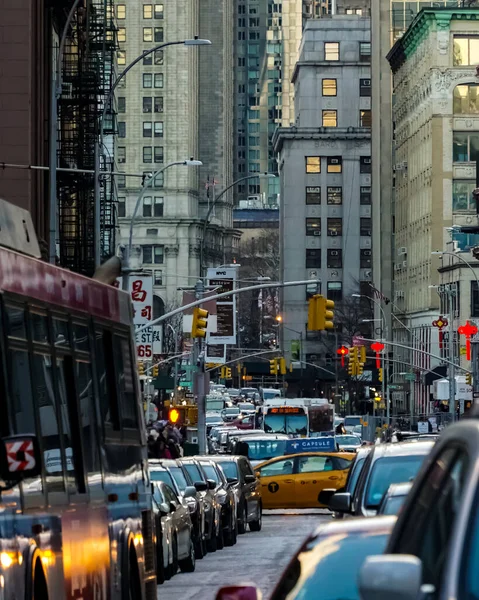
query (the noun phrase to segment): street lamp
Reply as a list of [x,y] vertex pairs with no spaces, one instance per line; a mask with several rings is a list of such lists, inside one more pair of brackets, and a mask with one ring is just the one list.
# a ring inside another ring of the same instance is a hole
[[129,64],[118,76],[109,91],[105,99],[102,113],[100,117],[99,126],[99,139],[95,146],[95,174],[94,178],[95,196],[95,260],[96,266],[99,266],[101,258],[100,235],[101,222],[100,217],[101,213],[100,198],[100,157],[101,149],[103,145],[104,130],[104,120],[112,99],[114,93],[120,82],[131,69],[139,62],[152,53],[169,46],[179,45],[183,45],[188,47],[210,45],[212,44],[211,40],[194,38],[185,40],[162,43],[150,49],[146,50]]

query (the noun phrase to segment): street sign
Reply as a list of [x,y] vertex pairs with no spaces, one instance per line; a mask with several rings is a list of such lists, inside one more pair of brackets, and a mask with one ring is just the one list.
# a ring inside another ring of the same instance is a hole
[[415,381],[416,379],[416,375],[413,373],[406,373],[405,375],[405,379],[408,381]]
[[[134,311],[133,322],[136,330],[148,324],[153,320],[153,280],[151,275],[129,275],[129,289]],[[137,358],[143,360],[151,360],[153,356],[153,327],[151,326],[138,333],[135,334],[135,338],[137,351]]]
[[[207,343],[212,344],[236,344],[236,296],[233,295],[217,301],[217,317],[216,332],[208,333],[207,339]],[[237,268],[209,268],[207,272],[208,286],[216,288],[214,293],[217,294],[234,290],[236,286]]]
[[225,364],[226,360],[226,346],[223,344],[213,344],[207,343],[206,348],[205,361],[206,363]]
[[403,384],[392,384],[388,386],[390,390],[403,390],[404,388]]

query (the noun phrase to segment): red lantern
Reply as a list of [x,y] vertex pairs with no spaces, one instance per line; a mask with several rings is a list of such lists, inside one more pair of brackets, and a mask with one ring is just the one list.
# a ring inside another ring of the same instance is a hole
[[344,367],[344,357],[349,354],[349,350],[347,347],[343,346],[337,350],[337,354],[341,356],[341,367]]
[[458,327],[458,334],[465,335],[466,339],[466,359],[469,360],[471,359],[470,342],[471,336],[477,334],[478,330],[477,326],[467,321],[466,325]]
[[371,344],[371,348],[376,354],[376,368],[379,369],[381,365],[380,357],[380,353],[384,350],[385,346],[384,343],[378,342],[373,342],[375,343]]

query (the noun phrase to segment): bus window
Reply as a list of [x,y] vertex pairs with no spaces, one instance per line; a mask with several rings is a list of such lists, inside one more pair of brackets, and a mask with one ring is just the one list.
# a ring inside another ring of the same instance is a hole
[[75,477],[75,472],[73,460],[73,447],[72,442],[69,416],[68,411],[68,401],[67,388],[65,378],[65,373],[64,358],[57,359],[57,374],[59,393],[59,398],[61,414],[61,421],[63,433],[66,462],[66,475],[67,485],[70,492],[75,492],[77,488]]
[[84,461],[87,474],[98,474],[101,470],[98,443],[96,431],[94,412],[94,392],[91,367],[90,362],[76,361],[76,376],[81,417],[81,432],[83,444]]
[[128,339],[114,335],[114,341],[113,345],[116,362],[118,385],[120,396],[121,416],[123,428],[129,428],[138,429],[138,417],[133,368]]
[[118,400],[115,379],[112,336],[110,332],[106,330],[97,330],[95,334],[96,342],[96,348],[95,363],[99,385],[100,398],[99,396],[101,421],[107,430],[111,429],[115,431],[120,431],[120,426]]
[[53,327],[54,343],[57,348],[68,348],[70,345],[68,330],[68,322],[64,320],[53,318]]
[[33,312],[31,314],[32,329],[33,341],[38,343],[45,344],[49,344],[48,335],[48,331],[47,316]]
[[32,434],[36,433],[32,392],[30,385],[28,353],[24,350],[10,350],[9,354],[11,362],[11,382],[13,397],[13,407],[15,416],[14,431],[15,434],[27,433]]
[[7,320],[7,326],[8,336],[13,338],[26,340],[25,314],[23,308],[9,305],[6,305],[5,309]]
[[86,326],[74,323],[73,326],[73,333],[75,349],[78,351],[88,352],[90,351],[89,344],[88,329]]

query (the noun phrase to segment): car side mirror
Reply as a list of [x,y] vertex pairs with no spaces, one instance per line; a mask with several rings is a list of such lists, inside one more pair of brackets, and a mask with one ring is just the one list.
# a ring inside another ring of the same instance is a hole
[[255,475],[254,475],[249,474],[245,475],[245,483],[250,484],[255,482],[256,480],[256,479]]
[[238,479],[234,477],[227,477],[227,483],[233,485],[238,483]]
[[208,479],[207,482],[208,488],[209,490],[213,490],[216,489],[216,482],[213,480],[212,479]]
[[169,514],[170,512],[170,507],[166,502],[162,502],[159,506],[160,515],[163,516],[165,516]]
[[434,593],[434,587],[429,584],[422,585],[422,563],[420,559],[411,555],[380,555],[368,557],[360,570],[358,581],[361,600],[382,600],[387,597],[396,600],[418,600],[425,597],[427,593]]
[[227,587],[223,587],[219,589],[216,596],[216,600],[262,600],[262,595],[259,589],[255,586],[229,586]]
[[187,486],[184,491],[184,497],[187,498],[195,498],[196,496],[197,491],[195,487],[196,486]]
[[2,438],[0,441],[0,477],[7,482],[17,482],[27,478],[39,476],[41,474],[42,460],[37,437],[32,434],[20,434]]
[[329,510],[334,512],[347,513],[351,512],[351,494],[348,492],[341,493],[335,493],[331,498],[328,505]]
[[208,489],[208,485],[206,482],[200,481],[198,481],[194,483],[194,488],[195,486],[196,491],[201,492],[206,492]]
[[332,497],[337,493],[337,489],[323,489],[319,494],[318,498],[318,502],[323,505],[327,507],[328,507]]

